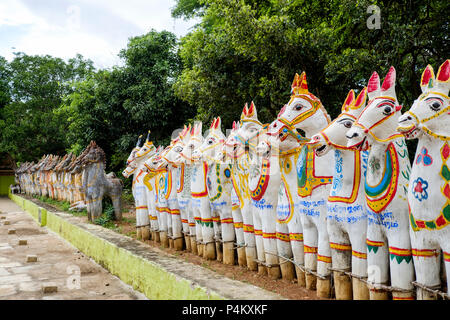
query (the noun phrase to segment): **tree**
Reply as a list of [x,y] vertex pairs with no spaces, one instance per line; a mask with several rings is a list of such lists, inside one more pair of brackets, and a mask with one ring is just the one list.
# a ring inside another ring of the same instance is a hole
[[35,160],[47,153],[64,154],[66,146],[65,133],[67,126],[65,126],[65,116],[61,114],[56,114],[52,111],[60,105],[62,96],[72,91],[70,81],[84,78],[93,68],[91,60],[85,60],[79,55],[67,62],[61,59],[48,56],[30,56],[23,53],[16,53],[14,58],[8,65],[9,74],[8,85],[10,96],[8,103],[1,109],[0,124],[0,150],[8,152],[18,161],[28,161]]
[[176,50],[177,41],[175,35],[167,31],[157,32],[153,30],[146,34],[130,39],[126,49],[121,50],[119,55],[125,63],[122,67],[115,67],[112,71],[101,70],[83,81],[73,83],[74,92],[65,96],[58,114],[69,114],[67,139],[71,150],[78,151],[88,144],[90,140],[95,140],[104,150],[108,157],[107,165],[109,170],[120,172],[130,151],[134,146],[139,135],[151,130],[151,138],[155,144],[168,144],[172,132],[183,125],[185,121],[195,115],[195,111],[185,102],[175,96],[172,87],[174,80],[181,71],[180,59]]
[[370,17],[366,9],[374,2],[366,0],[291,1],[281,0],[211,0],[200,3],[202,8],[184,12],[184,17],[195,16],[199,11],[202,22],[189,34],[181,40],[180,54],[185,68],[174,86],[177,96],[193,105],[197,110],[197,118],[209,122],[213,116],[223,116],[224,125],[229,128],[232,121],[238,119],[244,103],[254,99],[262,122],[271,122],[277,113],[288,100],[290,85],[296,72],[306,71],[310,91],[319,97],[333,118],[338,115],[344,98],[350,89],[360,90],[366,84],[372,72],[377,71],[382,77],[393,64],[397,71],[397,93],[400,102],[408,108],[419,93],[418,83],[421,72],[429,62],[437,66],[445,59],[448,52],[448,23],[445,13],[449,8],[449,1],[375,1],[381,11],[381,30],[367,29],[366,20]]

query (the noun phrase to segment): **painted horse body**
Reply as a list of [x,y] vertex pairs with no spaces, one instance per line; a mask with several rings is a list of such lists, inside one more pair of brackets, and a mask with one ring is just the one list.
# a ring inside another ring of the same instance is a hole
[[367,247],[368,279],[371,284],[370,289],[370,299],[387,299],[387,293],[380,289],[382,284],[387,285],[390,277],[390,283],[394,290],[392,294],[394,299],[413,299],[412,292],[412,282],[414,278],[414,271],[409,233],[407,190],[411,168],[408,157],[408,152],[404,137],[396,131],[397,123],[401,108],[397,101],[395,91],[395,69],[391,67],[382,85],[376,71],[372,75],[368,84],[368,93],[369,101],[367,105],[346,135],[349,139],[347,146],[367,151],[370,146],[365,185],[365,189],[367,209]]
[[[303,229],[306,279],[306,287],[312,290],[315,286],[317,274],[318,278],[317,285],[317,294],[322,297],[328,297],[330,293],[330,275],[331,255],[326,224],[327,208],[327,199],[330,192],[332,179],[332,167],[333,159],[331,155],[326,155],[319,157],[305,144],[301,150],[296,164],[297,174],[297,193],[300,198],[299,209]],[[318,98],[308,91],[305,72],[300,77],[297,73],[293,82],[291,99],[279,114],[278,119],[290,128],[301,129],[305,132],[305,137],[310,138],[324,128],[331,122],[329,116]]]
[[[447,293],[450,293],[450,172],[448,168],[450,155],[450,118],[448,114],[450,101],[448,95],[450,87],[449,77],[450,73],[450,60],[446,60],[441,66],[435,78],[433,69],[429,64],[424,71],[421,78],[422,94],[414,103],[410,110],[399,118],[399,130],[409,139],[418,138],[418,144],[410,176],[408,191],[408,199],[410,210],[410,234],[414,264],[416,273],[416,281],[421,285],[431,289],[441,289],[440,272],[441,274],[441,258],[445,264],[447,283]],[[435,299],[434,295],[418,287],[417,294],[417,299]]]

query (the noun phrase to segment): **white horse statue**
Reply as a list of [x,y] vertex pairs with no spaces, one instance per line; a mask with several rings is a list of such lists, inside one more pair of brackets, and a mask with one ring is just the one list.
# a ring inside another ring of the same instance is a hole
[[378,74],[374,71],[368,83],[368,96],[369,100],[367,105],[346,135],[348,139],[347,146],[361,150],[366,150],[370,147],[365,185],[367,209],[367,246],[368,280],[370,284],[370,300],[388,299],[388,294],[382,286],[388,284],[390,275],[390,282],[393,299],[413,299],[413,290],[414,271],[409,233],[409,228],[407,191],[411,169],[408,157],[408,152],[404,137],[396,131],[397,123],[402,108],[398,103],[396,96],[395,87],[396,74],[395,69],[391,67],[381,87]]
[[138,145],[133,149],[128,160],[129,162],[127,167],[121,174],[126,178],[133,174],[132,192],[135,200],[136,220],[136,233],[137,239],[141,239],[146,240],[150,239],[150,223],[148,206],[146,184],[144,183],[144,179],[147,173],[144,169],[144,162],[156,152],[156,149],[151,141],[149,141],[149,136],[150,132],[148,132],[147,138],[143,146],[137,151]]
[[435,299],[435,295],[424,289],[441,289],[440,273],[442,259],[445,266],[447,282],[447,294],[450,294],[450,171],[448,167],[448,160],[450,156],[450,119],[449,115],[450,103],[448,95],[450,87],[450,60],[447,59],[440,67],[435,78],[433,68],[429,64],[424,71],[421,78],[421,84],[422,93],[409,110],[398,119],[399,126],[398,130],[404,134],[407,139],[419,139],[411,172],[408,193],[411,244],[417,282],[420,286],[417,290],[417,299]]
[[[191,242],[189,234],[189,213],[191,209],[190,201],[191,199],[190,184],[191,166],[186,166],[180,157],[180,153],[188,140],[190,139],[190,134],[191,126],[189,125],[188,127],[184,126],[184,128],[171,142],[170,147],[166,153],[162,155],[162,162],[169,164],[173,167],[172,174],[172,178],[175,182],[175,188],[172,189],[176,192],[176,197],[180,214],[180,218],[181,225],[178,227],[178,218],[176,221],[176,231],[174,228],[174,234],[183,233],[187,252],[192,250]],[[196,254],[196,244],[194,244],[195,252]]]
[[[297,183],[297,192],[301,199],[299,205],[303,231],[305,260],[305,277],[307,289],[314,289],[317,282],[317,296],[322,297],[328,297],[331,293],[331,283],[330,279],[331,253],[328,236],[326,219],[327,215],[327,199],[330,192],[332,180],[333,157],[330,153],[318,158],[306,144],[300,152],[296,166],[298,176]],[[308,139],[329,125],[330,118],[320,100],[308,91],[305,71],[300,76],[296,73],[292,86],[291,99],[278,115],[278,120],[285,124],[289,128],[302,129]]]
[[235,234],[233,217],[232,213],[231,194],[232,187],[231,176],[231,163],[226,162],[218,156],[221,155],[224,144],[226,138],[221,129],[221,118],[219,117],[213,120],[207,135],[201,146],[194,150],[193,159],[200,159],[207,162],[208,166],[207,181],[208,194],[211,206],[215,235],[217,259],[222,260],[224,264],[234,265],[235,261],[234,256],[234,250]]
[[[359,116],[366,104],[367,88],[363,88],[356,99],[353,89],[349,92],[341,109],[341,113],[328,127],[312,137],[310,144],[315,150],[317,156],[322,156],[331,150],[334,150],[335,163],[332,188],[328,200],[328,209],[327,226],[332,256],[332,265],[334,272],[335,295],[337,300],[368,300],[369,296],[367,285],[361,280],[367,278],[367,249],[366,240],[367,222],[366,203],[364,186],[367,164],[368,152],[348,148],[346,133]],[[344,272],[351,272],[353,278],[349,278]]]
[[180,154],[185,159],[186,163],[193,166],[191,178],[191,202],[192,210],[196,224],[196,238],[198,254],[209,260],[216,259],[216,253],[214,237],[214,228],[210,204],[207,187],[207,176],[208,166],[206,162],[200,159],[196,161],[193,157],[194,150],[201,146],[203,142],[202,129],[202,123],[200,122],[194,124],[189,141]]

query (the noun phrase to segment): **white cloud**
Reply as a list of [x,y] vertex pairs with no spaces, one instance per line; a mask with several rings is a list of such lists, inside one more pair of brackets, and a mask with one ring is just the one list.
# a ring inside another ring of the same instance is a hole
[[95,65],[100,68],[105,68],[120,64],[120,59],[116,56],[120,50],[126,47],[128,38],[142,34],[153,28],[158,31],[167,30],[173,32],[179,37],[185,35],[190,27],[198,21],[184,21],[180,19],[174,20],[170,14],[170,8],[174,5],[175,1],[159,0],[146,1],[138,0],[98,0],[94,1],[82,0],[42,0],[38,2],[31,0],[0,1],[0,54],[8,59],[13,58],[12,51],[20,51],[29,54],[48,54],[66,59],[74,57],[77,52],[94,61]]

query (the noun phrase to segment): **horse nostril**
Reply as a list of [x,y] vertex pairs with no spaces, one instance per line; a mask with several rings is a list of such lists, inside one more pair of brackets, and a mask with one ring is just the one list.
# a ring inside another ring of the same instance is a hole
[[346,135],[348,139],[351,139],[359,136],[360,135],[356,132],[354,132],[350,137],[348,134]]

